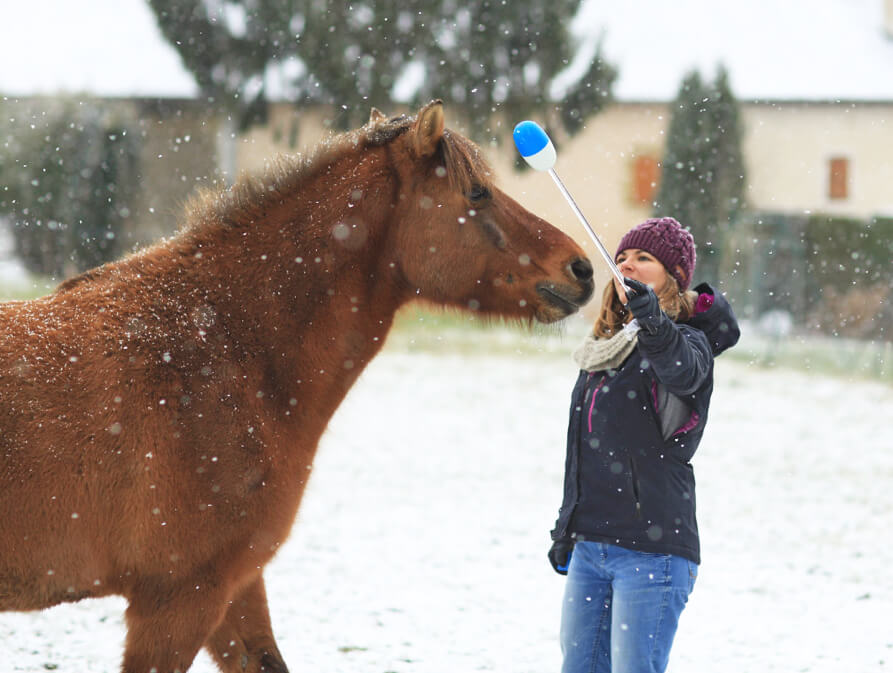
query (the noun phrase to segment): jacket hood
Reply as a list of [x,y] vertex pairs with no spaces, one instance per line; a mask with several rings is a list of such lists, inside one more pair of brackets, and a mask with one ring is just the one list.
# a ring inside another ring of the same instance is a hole
[[693,289],[699,296],[695,315],[687,321],[687,324],[703,332],[707,337],[714,356],[718,355],[736,344],[740,336],[740,331],[737,320],[728,301],[720,294],[715,292],[710,285],[703,283]]

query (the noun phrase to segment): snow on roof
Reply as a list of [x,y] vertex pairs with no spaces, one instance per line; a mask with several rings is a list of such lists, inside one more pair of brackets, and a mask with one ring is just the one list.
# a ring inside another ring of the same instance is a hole
[[[619,100],[671,100],[675,95],[683,76],[694,67],[711,79],[720,61],[728,68],[734,93],[741,99],[866,100],[893,100],[893,39],[884,32],[884,0],[749,0],[743,3],[719,0],[585,0],[571,28],[583,44],[565,79],[579,78],[600,36],[604,37],[604,57],[620,67],[614,93]],[[0,94],[26,95],[85,92],[101,96],[193,97],[198,93],[195,81],[182,65],[176,52],[163,38],[145,0],[92,0],[86,3],[63,0],[33,0],[27,3],[5,3],[0,30]]]

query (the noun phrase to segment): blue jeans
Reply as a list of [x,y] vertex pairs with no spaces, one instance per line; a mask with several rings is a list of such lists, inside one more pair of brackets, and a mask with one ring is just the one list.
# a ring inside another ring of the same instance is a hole
[[666,668],[679,617],[694,586],[698,565],[680,556],[639,552],[600,542],[580,541],[574,547],[569,567],[562,611],[560,639],[563,656],[562,673],[662,673]]

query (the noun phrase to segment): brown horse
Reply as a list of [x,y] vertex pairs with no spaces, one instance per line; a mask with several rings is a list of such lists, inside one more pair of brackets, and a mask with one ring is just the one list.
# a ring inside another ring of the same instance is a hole
[[128,600],[123,672],[135,673],[186,671],[204,646],[224,672],[287,671],[272,635],[262,571],[290,533],[323,429],[361,371],[381,348],[398,308],[416,298],[510,319],[552,322],[567,316],[592,296],[592,268],[576,243],[497,189],[478,149],[465,137],[445,129],[441,102],[422,107],[417,116],[387,119],[375,109],[365,127],[333,139],[305,160],[283,159],[262,177],[243,179],[227,192],[202,195],[187,210],[186,223],[176,236],[138,254],[75,277],[44,298],[0,306],[0,610],[35,610],[82,598],[121,594]]

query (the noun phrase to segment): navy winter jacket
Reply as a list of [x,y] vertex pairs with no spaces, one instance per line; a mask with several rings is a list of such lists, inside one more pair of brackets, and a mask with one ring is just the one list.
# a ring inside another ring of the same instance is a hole
[[685,323],[675,323],[663,315],[655,334],[639,331],[637,347],[618,369],[594,372],[581,371],[573,390],[568,431],[563,503],[552,535],[553,539],[595,540],[646,552],[675,554],[700,564],[699,542],[695,510],[695,479],[690,461],[697,448],[706,424],[713,385],[713,357],[736,343],[740,332],[729,303],[705,284],[695,288],[699,295],[696,314]]

